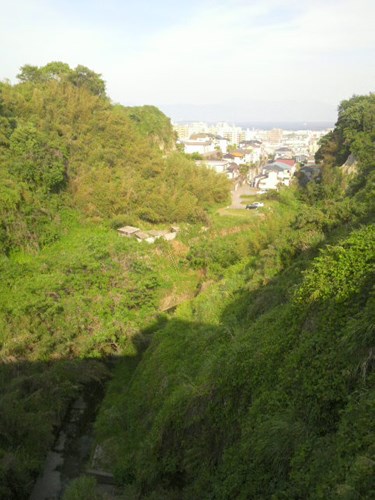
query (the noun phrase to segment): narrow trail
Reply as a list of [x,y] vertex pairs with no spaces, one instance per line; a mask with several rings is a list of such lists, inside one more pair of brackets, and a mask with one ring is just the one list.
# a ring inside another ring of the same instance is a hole
[[[95,382],[86,385],[81,394],[72,403],[57,433],[54,445],[47,454],[43,470],[35,483],[29,499],[34,500],[60,500],[63,496],[66,489],[72,480],[88,473],[88,468],[95,445],[95,441],[93,428],[99,407],[105,395],[105,385]],[[105,498],[115,498],[113,495]]]

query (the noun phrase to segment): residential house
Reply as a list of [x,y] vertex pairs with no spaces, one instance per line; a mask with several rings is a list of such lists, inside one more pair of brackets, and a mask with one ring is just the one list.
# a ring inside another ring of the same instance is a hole
[[231,162],[227,167],[226,171],[228,179],[234,180],[238,178],[240,174],[239,166],[234,162]]
[[272,189],[277,189],[278,185],[279,185],[280,181],[278,178],[277,173],[276,171],[271,171],[266,174],[259,175],[254,178],[254,187],[258,188],[258,189],[266,191]]
[[229,167],[229,163],[227,160],[223,159],[224,160],[202,160],[196,161],[196,164],[206,166],[211,169],[218,173],[225,173],[227,170],[228,165]]
[[236,163],[238,165],[242,165],[246,163],[246,154],[244,151],[240,150],[235,150],[237,151],[232,151],[231,155],[233,156],[233,160],[232,161]]
[[261,141],[254,139],[252,140],[245,140],[240,142],[239,147],[243,149],[256,147],[260,147],[262,143]]
[[290,148],[286,146],[281,146],[283,147],[280,147],[275,150],[275,160],[282,158],[286,158],[284,159],[290,158],[293,156],[293,152]]
[[234,160],[234,156],[232,154],[228,153],[224,155],[223,156],[223,160],[230,161],[228,162],[233,162]]
[[219,150],[223,153],[225,154],[227,152],[227,148],[229,141],[225,138],[219,135],[217,135],[210,133],[205,133],[201,132],[203,133],[192,134],[189,139],[192,141],[211,141],[215,150]]
[[279,158],[272,163],[273,164],[278,165],[282,167],[285,166],[290,167],[290,172],[291,176],[293,176],[296,170],[296,161],[292,159],[287,159]]
[[280,184],[288,186],[292,178],[292,167],[288,165],[276,162],[269,164],[262,168],[262,174],[257,176],[253,180],[253,186],[261,190],[277,189]]
[[215,141],[215,145],[219,148],[222,153],[227,153],[227,148],[229,143],[228,139],[218,135],[219,136],[215,136],[214,143]]
[[246,151],[246,163],[251,163],[255,164],[260,162],[261,158],[265,155],[264,147],[261,141],[257,140],[247,140],[241,142],[239,146],[240,146],[240,150]]
[[184,140],[180,142],[184,145],[184,152],[188,154],[198,153],[199,154],[203,155],[215,152],[215,148],[214,143],[210,140]]

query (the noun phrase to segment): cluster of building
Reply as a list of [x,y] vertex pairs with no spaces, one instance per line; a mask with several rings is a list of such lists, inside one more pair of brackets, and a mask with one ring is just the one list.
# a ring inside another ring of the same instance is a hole
[[173,126],[180,140],[190,140],[195,135],[203,133],[213,136],[218,136],[226,140],[230,144],[239,144],[242,140],[251,139],[246,131],[240,127],[228,124],[224,122],[220,122],[213,125],[209,125],[204,122],[191,122],[186,124],[174,123]]
[[[184,146],[186,153],[198,152],[204,154],[211,152],[218,148],[226,154],[228,145],[239,145],[246,142],[255,140],[261,142],[266,153],[270,155],[280,146],[284,146],[292,149],[297,156],[301,154],[309,156],[313,156],[317,150],[319,140],[323,135],[327,134],[330,129],[314,131],[312,130],[285,130],[278,128],[266,130],[243,128],[223,122],[216,123],[211,125],[204,122],[193,122],[184,124],[178,123],[173,124],[174,129],[177,133],[179,140]],[[203,148],[201,142],[205,143]]]
[[[203,159],[197,160],[197,164],[204,164],[217,172],[226,174],[228,178],[235,180],[246,171],[249,184],[262,190],[274,189],[280,184],[289,185],[292,177],[295,173],[297,164],[302,165],[308,165],[314,169],[314,155],[319,146],[319,139],[330,130],[313,131],[309,130],[287,131],[280,129],[264,130],[244,129],[221,122],[214,125],[207,125],[204,121],[186,124],[173,124],[178,136],[178,141],[186,154],[199,154]],[[241,165],[247,168],[241,169]]]

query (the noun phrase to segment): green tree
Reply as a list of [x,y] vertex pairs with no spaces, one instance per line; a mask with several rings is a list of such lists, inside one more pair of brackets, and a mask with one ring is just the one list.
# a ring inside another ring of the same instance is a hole
[[19,179],[34,187],[39,187],[48,192],[58,192],[66,185],[66,156],[63,150],[43,133],[37,130],[35,126],[31,124],[27,124],[17,128],[11,137],[9,151],[9,165],[10,171]]
[[87,89],[95,95],[104,97],[106,94],[105,83],[100,74],[96,73],[88,68],[82,65],[78,65],[69,75],[68,79],[74,86],[79,87],[83,87]]
[[48,80],[54,79],[60,81],[72,73],[70,66],[66,63],[60,62],[51,62],[46,65],[40,69],[43,76]]
[[43,75],[41,70],[42,69],[37,66],[31,65],[26,64],[20,68],[20,72],[17,75],[17,77],[22,83],[27,82],[38,83],[42,81],[43,79]]

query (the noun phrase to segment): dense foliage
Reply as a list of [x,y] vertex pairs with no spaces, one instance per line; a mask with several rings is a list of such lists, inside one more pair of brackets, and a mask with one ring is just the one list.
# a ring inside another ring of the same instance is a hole
[[200,273],[179,260],[184,248],[160,242],[152,248],[118,236],[114,228],[127,223],[151,229],[154,222],[177,223],[206,221],[208,207],[227,198],[228,180],[204,168],[199,168],[174,150],[174,135],[169,119],[154,107],[134,108],[112,105],[105,93],[105,85],[100,75],[82,66],[72,69],[64,63],[50,63],[43,67],[23,66],[19,75],[20,84],[0,83],[0,270],[2,278],[0,292],[0,497],[6,499],[27,498],[49,448],[72,400],[87,386],[104,383],[108,375],[107,364],[102,361],[116,355],[132,359],[145,341],[140,330],[150,324],[159,310],[194,295]]
[[[159,499],[339,498],[348,499],[373,498],[375,494],[374,410],[375,238],[374,214],[375,134],[374,95],[352,98],[340,106],[337,127],[323,143],[317,157],[324,158],[322,179],[299,192],[291,190],[280,192],[278,201],[287,205],[289,216],[276,223],[273,217],[265,219],[255,241],[248,238],[248,257],[235,258],[237,248],[223,257],[225,242],[218,246],[203,242],[189,253],[194,266],[209,265],[213,255],[215,274],[221,267],[224,278],[191,302],[180,307],[173,318],[160,327],[126,389],[119,390],[118,383],[109,391],[97,424],[97,431],[112,458],[117,477],[129,497]],[[357,173],[350,178],[339,167],[350,153],[356,156]],[[272,238],[266,238],[266,227],[273,223]]]
[[176,152],[171,154],[174,148],[174,134],[169,120],[155,107],[126,108],[119,105],[112,105],[105,95],[105,86],[101,76],[82,66],[72,70],[64,63],[51,63],[41,68],[24,65],[19,76],[22,83],[14,86],[4,83],[0,85],[0,206],[1,220],[0,241],[6,253],[15,247],[37,248],[55,239],[59,232],[58,212],[66,205],[76,208],[84,217],[115,225],[144,221],[152,223],[205,220],[207,206],[224,201],[228,194],[228,180],[204,168],[196,168],[195,164]]
[[[226,200],[228,184],[225,178],[197,166],[174,149],[174,136],[168,119],[154,107],[126,108],[109,102],[101,76],[81,65],[73,70],[63,63],[50,63],[43,67],[23,66],[19,85],[0,84],[0,275],[0,498],[26,499],[70,403],[85,389],[103,385],[109,376],[108,360],[118,360],[95,429],[108,464],[127,498],[171,499],[284,498],[370,498],[374,496],[373,412],[374,408],[374,209],[375,189],[374,148],[375,130],[374,95],[356,97],[341,104],[336,129],[324,140],[316,158],[322,160],[322,177],[302,189],[288,188],[267,198],[267,209],[256,213],[244,210],[236,217],[214,215],[209,207]],[[149,246],[117,235],[113,228],[126,223],[151,228],[153,223],[170,224],[179,221],[181,230],[177,240]],[[70,484],[65,498],[94,498],[97,494],[93,480],[83,477]],[[340,167],[350,153],[356,160],[356,174],[349,175]],[[174,315],[163,313],[178,306]]]

